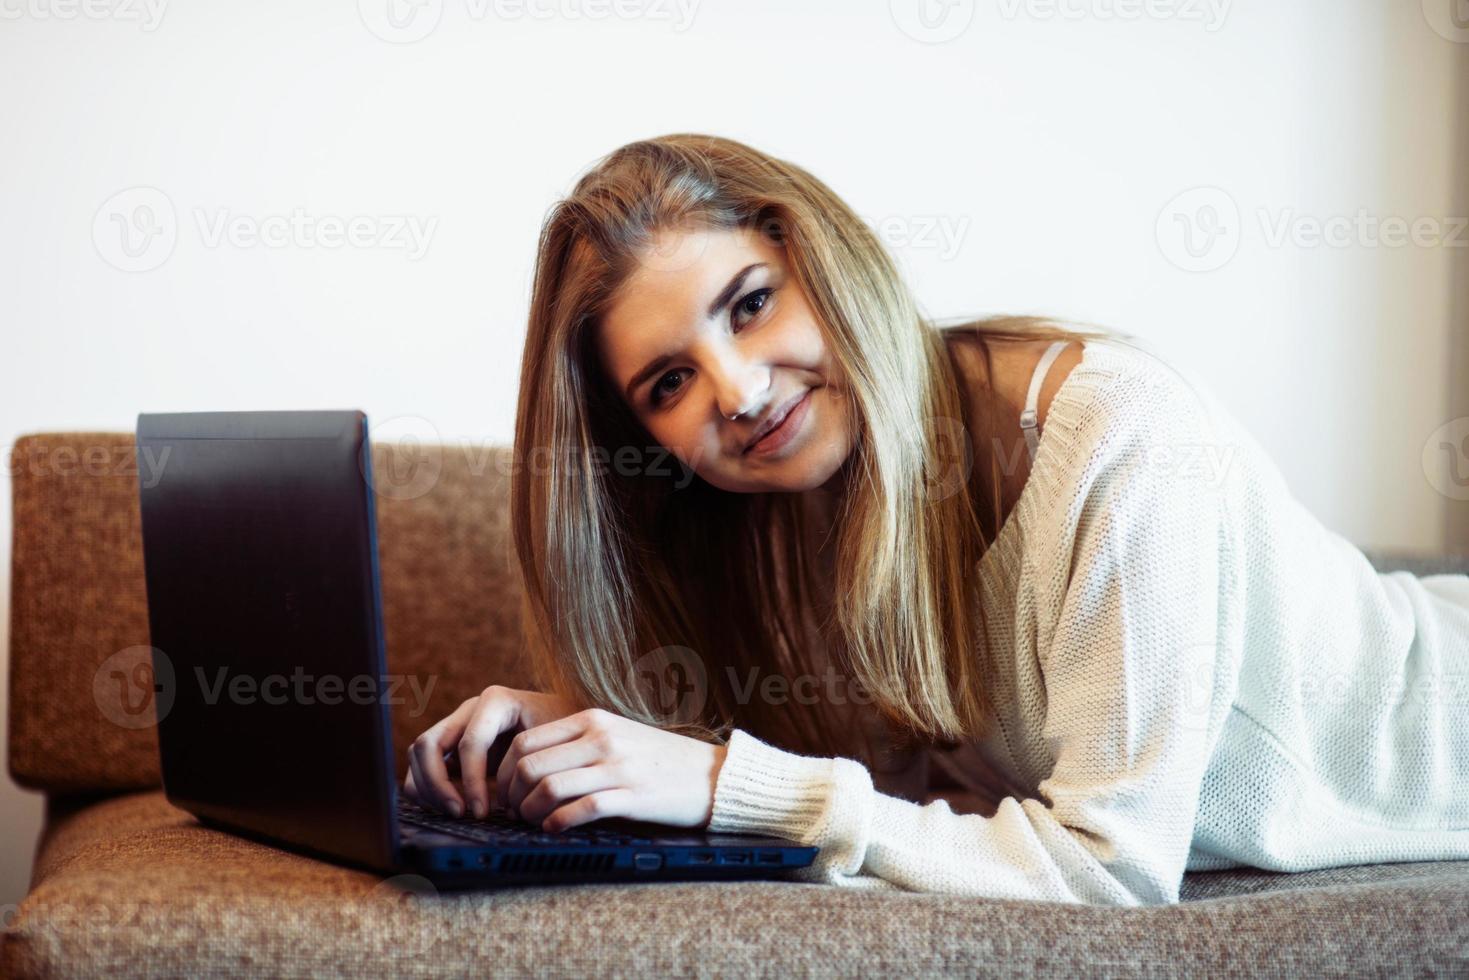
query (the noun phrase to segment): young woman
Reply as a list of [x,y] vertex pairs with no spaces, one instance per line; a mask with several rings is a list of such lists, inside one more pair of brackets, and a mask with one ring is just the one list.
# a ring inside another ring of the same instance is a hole
[[[1184,871],[1247,866],[1289,871],[1356,863],[1469,857],[1469,698],[1444,686],[1469,670],[1469,576],[1377,575],[1362,553],[1304,511],[1260,448],[1205,389],[1122,337],[1018,317],[939,327],[924,319],[877,238],[831,190],[801,168],[725,138],[678,134],[622,146],[581,179],[543,226],[522,365],[511,492],[526,641],[543,692],[491,686],[416,739],[404,790],[455,815],[482,816],[495,799],[553,831],[607,816],[789,837],[821,845],[807,881],[1114,905],[1175,903]],[[932,760],[986,805],[972,813],[879,790],[890,759]]]

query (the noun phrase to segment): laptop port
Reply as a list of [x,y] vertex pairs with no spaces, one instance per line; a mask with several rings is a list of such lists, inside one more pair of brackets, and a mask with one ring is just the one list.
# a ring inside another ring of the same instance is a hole
[[731,851],[721,854],[721,863],[730,864],[745,864],[749,863],[750,854],[748,852],[736,851]]
[[641,871],[650,871],[659,869],[662,866],[663,860],[662,854],[654,853],[642,852],[644,853],[635,853],[633,861],[635,869]]
[[768,851],[761,851],[758,857],[759,863],[769,865],[779,865],[781,862],[781,856],[778,852]]
[[455,869],[462,869],[464,865],[462,857],[456,855],[449,858],[447,862],[448,867]]
[[691,859],[691,863],[698,864],[708,864],[713,863],[714,858],[711,852],[704,851],[692,852]]

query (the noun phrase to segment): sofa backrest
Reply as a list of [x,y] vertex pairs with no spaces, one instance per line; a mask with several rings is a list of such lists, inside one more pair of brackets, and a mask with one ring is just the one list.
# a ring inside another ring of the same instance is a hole
[[[9,711],[9,767],[15,781],[51,793],[113,792],[154,788],[161,784],[148,678],[134,670],[150,644],[141,551],[138,474],[132,433],[55,432],[23,436],[12,447],[13,520]],[[383,611],[390,673],[415,681],[429,695],[422,705],[405,689],[392,709],[396,761],[402,778],[407,746],[417,734],[491,683],[532,688],[532,670],[521,654],[519,620],[520,578],[512,559],[508,514],[510,447],[449,444],[413,446],[374,442],[373,451]],[[1420,575],[1469,572],[1469,555],[1430,555],[1378,550],[1366,555],[1380,571],[1400,569]],[[873,774],[880,786],[904,796],[911,771],[891,776],[879,767]]]
[[[51,793],[134,791],[161,786],[151,690],[134,668],[150,643],[141,547],[138,469],[132,433],[54,432],[23,436],[12,447],[13,529],[9,696],[9,768],[15,781]],[[402,778],[407,746],[417,734],[491,683],[530,688],[532,673],[520,650],[519,576],[512,560],[508,513],[510,448],[449,444],[405,447],[392,443],[373,443],[381,582],[389,673],[417,681],[427,699],[416,699],[404,683],[392,710],[395,756]],[[412,479],[391,486],[382,476],[416,465]]]

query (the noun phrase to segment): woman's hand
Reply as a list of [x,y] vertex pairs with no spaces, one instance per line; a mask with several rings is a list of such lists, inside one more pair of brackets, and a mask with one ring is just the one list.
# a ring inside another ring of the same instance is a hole
[[496,782],[500,802],[551,833],[601,818],[614,816],[686,827],[706,827],[711,814],[715,787],[727,748],[656,728],[596,707],[531,727],[515,735],[498,768]]
[[[421,734],[409,747],[409,769],[403,788],[407,797],[459,817],[467,808],[477,819],[489,812],[488,772],[498,766],[505,751],[501,735],[524,730],[570,715],[578,709],[576,705],[555,695],[491,685],[478,696],[466,700],[452,713]],[[457,790],[451,777],[450,767],[458,768],[463,784],[463,795]]]

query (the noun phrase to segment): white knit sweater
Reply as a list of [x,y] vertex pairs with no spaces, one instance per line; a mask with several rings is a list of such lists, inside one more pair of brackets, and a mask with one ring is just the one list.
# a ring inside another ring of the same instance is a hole
[[820,845],[816,862],[795,876],[809,882],[1073,903],[1141,905],[1176,903],[1183,872],[1245,866],[1290,872],[1349,864],[1469,858],[1469,576],[1377,573],[1359,549],[1321,524],[1291,494],[1274,464],[1206,387],[1140,347],[1091,340],[1050,405],[1035,459],[1019,500],[976,568],[974,601],[985,601],[995,659],[983,672],[998,711],[994,737],[967,743],[954,758],[998,804],[992,815],[954,812],[944,799],[923,805],[876,791],[868,769],[855,760],[794,755],[736,728],[716,784],[710,830],[767,833]]

